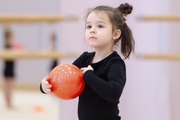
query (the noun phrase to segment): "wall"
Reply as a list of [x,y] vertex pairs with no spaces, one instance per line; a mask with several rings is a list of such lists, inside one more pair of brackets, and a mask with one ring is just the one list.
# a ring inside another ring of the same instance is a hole
[[[180,67],[180,62],[178,61],[176,61],[174,62],[171,63],[170,71],[171,69],[170,76],[170,101],[171,119],[174,120],[179,120],[180,118],[180,113],[179,115],[180,107],[180,89],[180,73],[179,75]],[[180,29],[180,23],[178,22],[172,22],[168,24],[171,24],[171,30],[170,32],[171,36],[169,40],[171,41],[170,44],[170,52],[172,53],[179,54],[180,52],[180,48],[179,50],[180,44],[179,38],[180,36],[178,32]],[[172,0],[170,6],[171,4],[171,11],[173,14],[174,15],[179,15],[180,11],[180,9],[178,4],[180,3],[179,1]]]
[[[25,50],[49,50],[50,45],[50,34],[55,31],[57,30],[56,25],[55,25],[37,23],[35,24],[11,24],[11,28],[14,32],[15,38],[15,42],[21,43],[24,46]],[[1,0],[0,3],[0,14],[52,14],[58,14],[60,5],[59,7],[60,2],[57,0],[50,1],[48,0],[32,0],[28,1],[20,0],[13,1],[15,0]],[[35,83],[39,82],[42,78],[43,77],[48,74],[49,70],[48,64],[49,65],[50,64],[50,60],[46,59],[47,60],[36,60],[30,59],[28,60],[17,60],[16,63],[16,69],[17,81],[23,83]],[[0,24],[0,32],[1,30],[0,39],[1,37],[0,44],[1,49],[3,49],[3,33],[2,35],[4,25]],[[0,67],[1,65],[0,69],[2,70],[2,61],[0,61],[1,62]]]
[[[96,0],[87,1],[77,0],[73,2],[69,0],[55,0],[57,1],[41,0],[36,1],[34,0],[24,2],[23,0],[16,0],[17,5],[13,0],[1,0],[0,5],[0,9],[1,13],[47,13],[67,15],[78,15],[81,19],[77,22],[65,22],[58,24],[58,27],[45,24],[46,25],[14,25],[13,28],[15,30],[17,41],[21,42],[28,49],[37,49],[37,36],[38,30],[42,28],[42,35],[40,40],[41,49],[49,49],[48,35],[53,31],[57,30],[60,42],[59,49],[60,51],[81,53],[82,51],[87,50],[86,46],[84,43],[84,18],[87,8],[102,4],[116,7],[121,3],[128,2],[134,6],[134,10],[132,14],[127,17],[127,24],[129,25],[133,32],[136,43],[136,53],[131,56],[131,59],[125,61],[127,66],[127,81],[126,86],[120,100],[119,109],[120,107],[120,114],[123,120],[179,120],[180,118],[178,114],[179,108],[180,108],[178,102],[180,98],[178,93],[179,87],[179,76],[178,71],[179,67],[179,63],[177,62],[162,60],[152,60],[136,58],[136,54],[177,52],[179,51],[177,32],[177,26],[172,26],[168,23],[148,22],[141,22],[136,19],[138,15],[152,15],[165,14],[178,13],[179,10],[177,0],[169,1],[171,0],[140,0],[121,0],[120,2],[117,0],[112,1]],[[34,82],[39,83],[42,78],[48,74],[48,70],[49,60],[22,60],[17,62],[18,66],[17,71],[19,82]],[[60,100],[61,106],[61,120],[77,120],[77,105],[78,99],[67,101]],[[73,59],[62,59],[61,63],[73,62]],[[172,37],[174,41],[170,41]],[[0,65],[2,68],[2,60]],[[2,31],[2,25],[0,30]]]

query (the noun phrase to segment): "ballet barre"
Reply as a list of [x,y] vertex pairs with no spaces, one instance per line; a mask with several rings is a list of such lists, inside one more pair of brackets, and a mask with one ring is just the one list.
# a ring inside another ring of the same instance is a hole
[[15,59],[52,59],[67,58],[76,58],[80,55],[76,53],[63,53],[52,51],[21,51],[1,50],[0,53],[0,59],[10,60]]
[[180,21],[180,15],[151,15],[147,16],[138,16],[136,19],[139,21]]
[[176,61],[180,60],[180,54],[137,54],[136,57],[142,59],[158,59],[161,60],[159,59],[168,60],[178,60]]
[[[136,20],[141,21],[148,21],[163,22],[179,22],[180,20],[180,15],[150,15],[146,16],[140,16],[136,17]],[[136,57],[142,59],[157,59],[161,60],[159,59],[164,60],[176,60],[176,61],[180,60],[180,54],[176,54],[164,53],[148,53],[144,54],[137,54]],[[162,29],[161,27],[160,31]]]
[[76,21],[80,19],[76,16],[70,15],[72,16],[68,16],[54,15],[18,15],[12,14],[14,15],[6,14],[0,14],[0,23],[35,23],[40,22],[53,23],[61,21]]

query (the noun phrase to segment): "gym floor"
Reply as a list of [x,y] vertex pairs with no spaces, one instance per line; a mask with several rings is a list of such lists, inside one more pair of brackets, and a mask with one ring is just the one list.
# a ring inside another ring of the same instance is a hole
[[13,96],[14,109],[7,109],[5,105],[4,95],[3,94],[2,89],[0,89],[0,120],[59,120],[60,118],[60,105],[58,101],[58,99],[53,96],[49,95],[45,95],[39,92],[40,91],[28,90],[15,90]]

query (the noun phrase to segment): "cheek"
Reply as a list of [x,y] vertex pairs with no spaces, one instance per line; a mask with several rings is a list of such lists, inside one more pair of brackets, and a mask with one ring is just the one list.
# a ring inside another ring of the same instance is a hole
[[88,32],[86,30],[85,34],[85,38],[87,41],[88,36]]
[[102,32],[100,36],[104,39],[112,39],[112,33],[109,31],[105,31],[103,32]]

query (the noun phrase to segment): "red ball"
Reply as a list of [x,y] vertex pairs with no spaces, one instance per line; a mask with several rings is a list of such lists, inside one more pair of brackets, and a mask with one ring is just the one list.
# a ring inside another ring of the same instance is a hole
[[85,83],[83,79],[83,74],[81,70],[76,66],[72,64],[61,64],[57,66],[50,72],[49,77],[49,82],[52,86],[51,90],[54,94],[57,97],[64,100],[68,100],[73,99],[77,97],[81,94],[84,89]]

